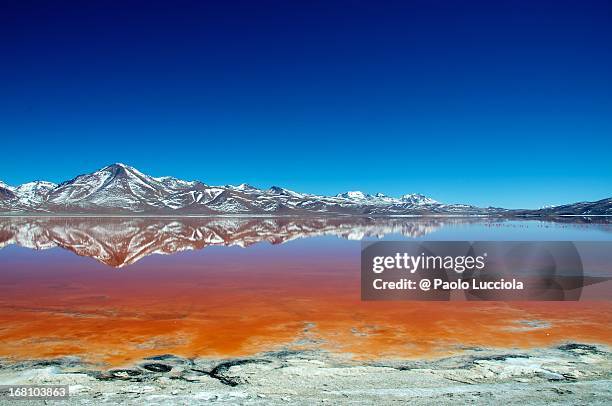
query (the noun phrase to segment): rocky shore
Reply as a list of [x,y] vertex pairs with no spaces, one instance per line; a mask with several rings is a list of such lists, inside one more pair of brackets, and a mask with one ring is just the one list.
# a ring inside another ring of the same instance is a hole
[[[82,362],[76,358],[24,361],[2,360],[0,364],[0,385],[69,384],[70,396],[68,400],[52,401],[53,404],[214,404],[390,404],[409,401],[413,404],[590,404],[612,404],[612,354],[607,346],[576,343],[567,343],[556,347],[527,350],[500,350],[473,348],[464,349],[460,355],[434,360],[379,360],[374,362],[356,361],[343,356],[319,351],[285,351],[261,354],[250,358],[218,360],[202,358],[186,359],[167,354],[149,358],[128,368],[106,369]],[[1,394],[0,404],[14,404],[7,394]],[[44,404],[42,400],[21,400],[20,404]]]

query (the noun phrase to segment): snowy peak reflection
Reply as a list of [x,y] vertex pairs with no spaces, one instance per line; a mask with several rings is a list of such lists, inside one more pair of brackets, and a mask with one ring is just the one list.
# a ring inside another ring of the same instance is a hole
[[[508,221],[500,218],[464,217],[403,217],[370,218],[366,217],[315,218],[278,217],[274,218],[194,218],[121,218],[47,217],[0,217],[0,248],[13,244],[38,250],[59,247],[72,251],[78,255],[90,257],[107,265],[118,268],[134,263],[147,256],[154,254],[170,254],[187,250],[198,250],[210,246],[238,246],[245,247],[262,242],[279,244],[295,239],[322,236],[334,236],[357,241],[367,237],[380,238],[390,235],[399,235],[412,238],[423,237],[443,227],[474,223],[483,223],[495,227]],[[603,222],[602,226],[608,227],[610,221],[599,218],[573,218],[550,220],[563,222],[582,223]]]
[[67,249],[81,256],[91,257],[109,266],[120,267],[134,263],[150,254],[170,254],[186,250],[196,250],[215,245],[247,247],[260,242],[278,244],[301,238],[330,235],[353,240],[358,240],[368,237],[381,237],[391,234],[397,234],[409,237],[422,237],[450,223],[466,222],[466,219],[431,218],[289,218],[62,218],[0,218],[0,248],[13,244],[34,249],[45,249],[56,247]]

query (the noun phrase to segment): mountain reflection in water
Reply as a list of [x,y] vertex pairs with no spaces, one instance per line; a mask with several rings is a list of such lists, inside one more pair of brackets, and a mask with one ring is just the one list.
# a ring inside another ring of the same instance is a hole
[[[210,218],[142,218],[20,217],[0,218],[0,248],[13,244],[38,250],[59,247],[69,250],[79,255],[93,258],[104,264],[118,268],[134,263],[152,254],[169,254],[189,250],[198,250],[211,246],[236,246],[245,247],[262,242],[278,244],[301,238],[324,236],[335,236],[351,240],[360,240],[368,237],[381,238],[392,234],[412,238],[423,237],[444,227],[475,224],[484,224],[492,227],[504,225],[509,220],[497,218],[442,217],[378,218],[356,217],[332,218],[246,218],[242,217]],[[557,218],[556,222],[586,223],[593,227],[591,218]],[[597,224],[605,229],[609,227],[607,218],[596,218]]]

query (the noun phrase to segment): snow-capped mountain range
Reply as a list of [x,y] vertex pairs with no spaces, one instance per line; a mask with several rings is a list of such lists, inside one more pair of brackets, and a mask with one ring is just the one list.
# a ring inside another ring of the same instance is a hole
[[[246,184],[235,186],[211,186],[198,181],[186,181],[171,177],[151,177],[127,165],[118,163],[110,165],[90,174],[81,175],[59,184],[42,181],[31,182],[15,187],[0,182],[0,214],[105,214],[198,215],[342,215],[346,214],[355,215],[498,215],[511,212],[500,208],[483,208],[462,204],[444,204],[419,194],[407,194],[398,198],[381,194],[369,195],[356,190],[331,196],[323,196],[296,192],[277,186],[262,190]],[[612,202],[603,202],[605,213],[589,213],[588,209],[576,214],[612,214]],[[546,209],[549,215],[552,209]]]
[[382,194],[370,195],[355,191],[343,193],[333,196],[322,196],[295,192],[281,187],[274,186],[268,189],[259,189],[246,184],[235,186],[210,186],[198,181],[186,181],[170,177],[151,177],[125,164],[113,164],[90,174],[85,174],[60,184],[40,181],[32,182],[15,187],[0,183],[0,211],[6,213],[103,214],[204,214],[208,215],[223,214],[335,214],[401,214],[469,212],[479,213],[481,209],[464,205],[446,205],[419,194],[408,194],[396,199]]

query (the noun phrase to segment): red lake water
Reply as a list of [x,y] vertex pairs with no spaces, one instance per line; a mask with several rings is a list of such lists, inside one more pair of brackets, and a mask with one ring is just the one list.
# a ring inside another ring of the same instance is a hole
[[499,240],[612,240],[612,227],[609,223],[444,219],[268,219],[222,218],[218,219],[120,218],[97,219],[75,218],[0,218],[0,332],[0,357],[17,360],[78,356],[84,360],[109,366],[127,365],[148,356],[171,354],[187,357],[235,357],[285,349],[322,349],[356,359],[404,358],[432,358],[456,353],[467,347],[532,347],[556,345],[567,341],[612,343],[612,301],[551,302],[364,302],[360,300],[360,240],[380,239]]

